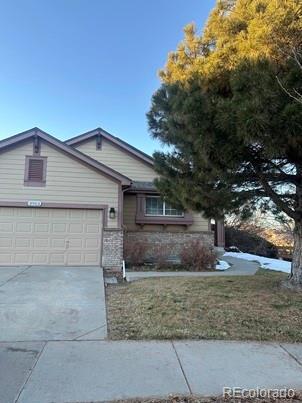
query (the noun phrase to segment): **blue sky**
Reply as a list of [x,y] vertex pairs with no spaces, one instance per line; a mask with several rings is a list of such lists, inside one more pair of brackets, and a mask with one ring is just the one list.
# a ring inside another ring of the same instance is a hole
[[183,26],[193,20],[201,30],[216,0],[30,0],[21,0],[7,1],[1,0],[0,5],[0,139],[37,126],[62,140],[100,126],[150,154],[160,146],[149,137],[145,115],[149,108],[152,94],[159,86],[158,71],[164,65],[169,51],[174,50],[181,39]]

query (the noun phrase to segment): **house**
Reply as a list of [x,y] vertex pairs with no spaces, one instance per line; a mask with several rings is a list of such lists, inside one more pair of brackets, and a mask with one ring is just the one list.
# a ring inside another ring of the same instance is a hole
[[[177,256],[184,242],[194,239],[200,239],[208,245],[213,245],[214,237],[209,221],[199,213],[179,211],[161,200],[153,184],[156,175],[151,157],[116,137],[101,129],[96,129],[63,142],[37,128],[29,130],[0,141],[0,265],[101,265],[106,268],[120,268],[123,256],[123,241],[131,242],[146,241],[150,246],[148,254],[152,254],[152,245],[162,244],[172,246],[171,254]],[[222,223],[218,223],[217,245],[222,247],[224,235]]]

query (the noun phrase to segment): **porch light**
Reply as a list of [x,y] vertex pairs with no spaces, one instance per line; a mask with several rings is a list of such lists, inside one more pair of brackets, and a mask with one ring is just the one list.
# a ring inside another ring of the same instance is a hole
[[109,215],[110,219],[115,219],[116,217],[116,212],[114,207],[111,207],[109,211]]

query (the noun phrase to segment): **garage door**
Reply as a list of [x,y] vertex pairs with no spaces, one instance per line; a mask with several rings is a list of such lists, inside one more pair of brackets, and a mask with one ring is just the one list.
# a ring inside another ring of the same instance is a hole
[[102,229],[102,210],[66,209],[32,208],[15,208],[5,207],[0,209],[0,265],[100,265],[101,257]]

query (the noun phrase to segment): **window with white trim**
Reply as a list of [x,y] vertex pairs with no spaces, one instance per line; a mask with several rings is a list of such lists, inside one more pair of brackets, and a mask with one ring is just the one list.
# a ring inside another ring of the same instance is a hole
[[182,217],[184,216],[184,212],[182,210],[174,208],[170,204],[165,201],[164,201],[158,196],[148,196],[145,200],[145,214],[148,216],[165,216],[178,217]]

